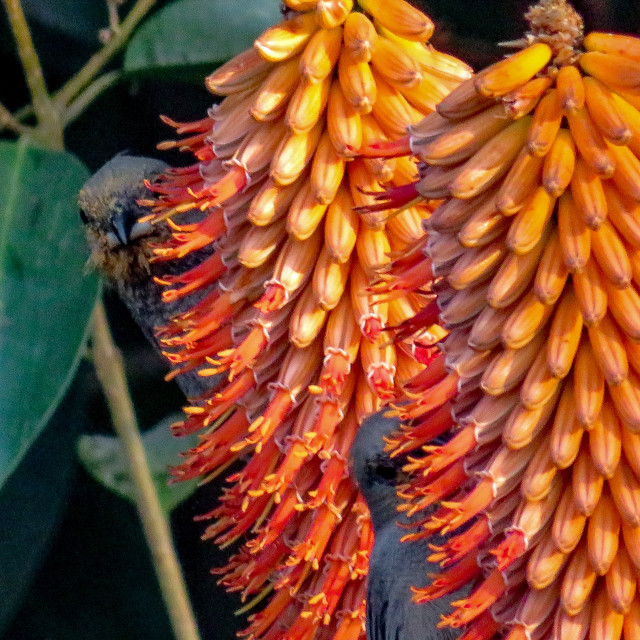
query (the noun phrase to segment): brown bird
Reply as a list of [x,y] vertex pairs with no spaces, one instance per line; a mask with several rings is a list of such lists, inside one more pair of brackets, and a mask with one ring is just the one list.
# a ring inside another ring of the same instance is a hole
[[[172,316],[191,307],[203,292],[168,302],[162,300],[163,286],[157,283],[153,278],[185,272],[211,254],[211,249],[193,253],[181,260],[157,263],[153,262],[153,245],[163,241],[170,235],[167,225],[138,221],[150,212],[137,202],[149,196],[144,180],[152,181],[169,167],[163,162],[155,159],[121,154],[109,161],[86,182],[79,194],[80,216],[85,225],[86,237],[91,251],[90,262],[115,289],[150,342],[159,349],[154,328],[166,326]],[[199,376],[195,370],[176,375],[176,381],[187,397],[196,397],[214,386],[216,378]]]

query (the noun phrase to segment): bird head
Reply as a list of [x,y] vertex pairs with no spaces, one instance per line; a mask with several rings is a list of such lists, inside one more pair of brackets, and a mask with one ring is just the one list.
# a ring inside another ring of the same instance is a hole
[[407,459],[403,457],[392,457],[386,451],[384,438],[399,428],[399,420],[392,418],[385,418],[381,412],[371,416],[364,421],[357,434],[351,451],[351,465],[354,476],[370,510],[374,529],[378,528],[391,521],[404,519],[397,511],[399,500],[396,492],[398,486],[408,481],[408,476],[401,470]]
[[163,162],[150,158],[118,155],[107,163],[88,180],[80,191],[78,200],[81,218],[85,225],[87,239],[91,252],[90,262],[114,284],[131,283],[150,276],[150,260],[153,254],[152,243],[160,241],[169,235],[165,225],[153,225],[149,222],[139,222],[140,218],[150,212],[137,202],[149,195],[144,183],[145,179],[151,181],[169,167]]

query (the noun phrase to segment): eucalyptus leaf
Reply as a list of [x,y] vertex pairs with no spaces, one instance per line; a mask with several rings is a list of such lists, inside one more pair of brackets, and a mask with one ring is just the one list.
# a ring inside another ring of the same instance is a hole
[[0,141],[0,487],[14,469],[46,424],[61,400],[75,372],[84,347],[91,313],[99,290],[98,279],[85,271],[87,253],[82,227],[78,220],[77,193],[88,176],[88,171],[81,162],[70,153],[49,151],[34,147],[23,140],[16,142]]
[[[168,513],[195,491],[197,481],[168,484],[170,476],[167,468],[179,462],[178,454],[195,445],[198,437],[177,438],[170,433],[170,425],[182,418],[182,413],[166,417],[152,428],[143,433],[142,438],[149,466],[160,502],[164,511]],[[78,442],[77,450],[80,461],[90,475],[98,482],[111,491],[132,502],[136,503],[136,489],[131,477],[128,461],[121,440],[115,436],[97,435],[82,435]]]
[[282,19],[277,3],[271,1],[246,3],[235,0],[177,0],[157,12],[138,29],[129,43],[124,56],[124,69],[126,73],[139,74],[184,75],[185,79],[190,79],[192,72],[210,72],[217,66],[242,51],[251,47],[255,38],[267,28]]

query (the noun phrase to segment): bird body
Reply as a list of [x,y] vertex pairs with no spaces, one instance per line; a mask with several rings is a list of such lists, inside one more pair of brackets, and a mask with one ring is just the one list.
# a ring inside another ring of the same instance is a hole
[[[438,629],[436,626],[442,615],[450,612],[449,600],[443,598],[428,603],[420,604],[411,601],[412,594],[411,587],[425,587],[430,581],[427,576],[430,566],[426,559],[430,552],[426,541],[422,540],[401,542],[401,537],[411,532],[401,528],[394,520],[385,526],[374,529],[374,545],[370,558],[367,594],[367,640],[451,640],[457,636],[456,631],[451,629]],[[431,565],[431,571],[436,569],[435,565]]]
[[[190,308],[207,291],[202,291],[168,302],[162,299],[163,286],[153,278],[184,272],[194,267],[211,253],[211,248],[195,252],[183,259],[158,263],[152,262],[154,245],[168,238],[171,233],[165,223],[155,224],[138,221],[150,212],[137,202],[150,196],[144,181],[152,181],[169,167],[166,163],[150,158],[120,154],[108,162],[89,179],[80,191],[78,199],[87,239],[91,251],[90,262],[115,289],[129,310],[134,320],[154,347],[159,349],[155,331],[157,327],[166,326],[174,315]],[[176,375],[176,381],[187,397],[197,397],[212,387],[217,378],[199,376],[195,370]]]
[[410,520],[396,510],[400,502],[396,492],[398,485],[408,481],[402,470],[403,458],[391,458],[385,451],[384,439],[400,426],[396,419],[389,419],[378,413],[365,420],[356,436],[351,455],[353,472],[370,511],[374,530],[374,544],[369,563],[366,624],[368,640],[451,640],[457,636],[454,630],[436,628],[441,616],[450,610],[449,602],[462,596],[459,591],[449,597],[422,604],[413,603],[411,587],[421,587],[427,584],[429,571],[435,571],[438,567],[427,562],[429,551],[427,541],[423,540],[401,542],[401,538],[412,531]]

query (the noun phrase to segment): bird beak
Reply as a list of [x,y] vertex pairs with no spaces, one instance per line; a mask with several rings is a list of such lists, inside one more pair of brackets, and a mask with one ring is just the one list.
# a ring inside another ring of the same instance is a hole
[[111,221],[112,231],[107,234],[107,238],[111,247],[124,246],[144,236],[152,233],[153,229],[152,224],[148,221],[142,223],[132,218],[131,213],[127,211],[114,214]]
[[136,222],[131,229],[129,235],[129,240],[135,240],[139,238],[144,236],[149,235],[154,232],[154,226],[149,220],[144,222]]

